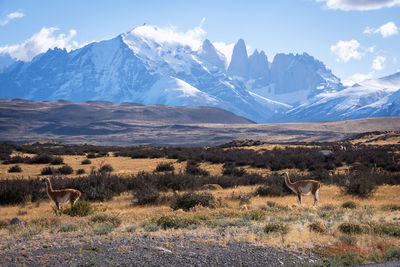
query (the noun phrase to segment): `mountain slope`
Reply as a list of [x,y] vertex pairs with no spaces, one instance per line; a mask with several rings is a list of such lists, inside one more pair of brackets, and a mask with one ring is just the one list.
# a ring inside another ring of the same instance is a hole
[[400,116],[400,72],[395,74],[375,80],[368,80],[344,89],[342,91],[329,93],[322,93],[316,96],[308,103],[288,111],[284,117],[279,118],[279,120],[288,121],[298,121],[345,120],[372,117],[379,117]]

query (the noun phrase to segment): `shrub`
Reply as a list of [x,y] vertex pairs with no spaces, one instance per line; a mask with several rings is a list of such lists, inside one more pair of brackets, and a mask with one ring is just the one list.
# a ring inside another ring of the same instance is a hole
[[340,237],[339,235],[339,240],[344,243],[348,245],[356,245],[357,241],[357,238],[353,236],[347,235],[341,235]]
[[83,169],[77,169],[76,172],[77,175],[80,175],[85,173],[85,170]]
[[342,208],[355,209],[357,208],[357,204],[353,201],[347,201],[342,204]]
[[264,181],[265,185],[261,186],[257,188],[255,193],[259,195],[260,196],[283,196],[291,194],[291,193],[290,189],[288,189],[285,183],[283,178],[278,175],[271,175]]
[[49,175],[58,174],[58,170],[54,168],[50,167],[46,167],[41,170],[41,175]]
[[81,163],[83,165],[87,165],[91,164],[91,160],[87,159],[83,160]]
[[102,165],[99,170],[100,173],[112,172],[114,170],[112,166],[109,164],[104,164],[106,165]]
[[169,215],[164,215],[154,220],[154,223],[161,228],[165,230],[171,228],[177,229],[180,228],[186,228],[190,226],[194,226],[200,224],[200,220],[194,217],[185,216]]
[[52,162],[53,160],[53,156],[49,154],[38,154],[40,155],[35,155],[35,156],[31,158],[30,163],[35,164],[47,164]]
[[174,167],[171,162],[162,162],[158,164],[155,170],[156,172],[173,171],[174,171],[175,168]]
[[377,184],[374,178],[371,174],[363,173],[362,174],[358,174],[350,177],[349,182],[342,186],[342,191],[346,194],[352,195],[361,198],[367,198],[371,196],[375,190],[375,188]]
[[275,232],[279,233],[283,235],[287,234],[289,231],[289,227],[288,225],[281,222],[270,222],[265,225],[264,230],[265,233],[271,233]]
[[115,227],[119,227],[122,222],[121,219],[120,219],[116,216],[115,215],[111,216],[104,214],[100,215],[97,215],[91,218],[92,223],[93,222],[100,223],[107,223],[111,224]]
[[51,162],[52,165],[60,165],[64,163],[64,161],[62,157],[56,156],[58,157],[53,157],[52,161]]
[[77,225],[73,224],[62,224],[60,227],[59,231],[62,232],[70,232],[77,231],[78,227]]
[[367,231],[369,226],[352,223],[343,223],[341,224],[340,224],[338,228],[339,228],[340,232],[347,234],[361,234]]
[[96,154],[92,152],[90,153],[88,153],[87,156],[88,160],[90,158],[96,158]]
[[145,176],[138,176],[135,182],[135,187],[133,191],[134,198],[136,199],[136,204],[140,205],[153,204],[157,203],[159,199],[160,194],[157,188],[147,180]]
[[62,211],[63,214],[66,214],[73,217],[77,216],[80,217],[84,217],[89,215],[93,213],[94,212],[94,208],[89,201],[80,200],[71,207],[69,207],[63,210]]
[[265,212],[260,210],[255,210],[253,211],[249,211],[243,214],[243,216],[242,216],[244,220],[252,220],[259,221],[264,219],[265,217]]
[[326,227],[320,222],[313,222],[308,225],[308,229],[311,231],[321,233],[326,233],[327,231]]
[[189,210],[197,205],[200,205],[204,207],[215,207],[215,200],[213,195],[209,193],[205,192],[201,193],[188,192],[181,195],[179,194],[175,194],[171,201],[171,203],[170,207],[175,210],[179,209],[183,209],[185,211],[189,211]]
[[126,231],[130,233],[135,232],[137,228],[137,225],[135,224],[133,225],[131,225],[126,227]]
[[104,235],[108,234],[114,230],[114,226],[110,224],[102,224],[95,226],[93,230],[94,233],[100,235]]
[[185,173],[191,175],[195,175],[208,176],[210,175],[208,171],[204,170],[199,167],[197,162],[192,161],[188,161],[186,166]]
[[373,225],[373,229],[375,233],[379,234],[383,234],[396,237],[400,237],[400,225],[394,224],[387,224],[381,223],[379,224]]
[[62,174],[66,175],[71,174],[73,173],[73,169],[72,167],[68,165],[65,165],[63,166],[59,168],[58,167],[58,171],[61,175]]
[[22,168],[18,165],[13,165],[15,166],[10,167],[8,170],[9,173],[20,172],[22,172]]

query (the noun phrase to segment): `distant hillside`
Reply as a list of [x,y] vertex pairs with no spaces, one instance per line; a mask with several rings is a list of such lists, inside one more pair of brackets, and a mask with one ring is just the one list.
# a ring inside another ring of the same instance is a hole
[[244,118],[218,108],[206,107],[189,108],[157,105],[147,106],[131,103],[114,104],[109,102],[101,102],[97,101],[78,103],[66,101],[41,101],[37,102],[19,99],[13,100],[0,100],[0,141],[6,141],[19,143],[48,140],[79,144],[86,143],[102,145],[139,145],[144,144],[189,146],[218,145],[239,139],[252,139],[266,142],[329,141],[341,140],[363,132],[380,131],[400,131],[400,117],[362,119],[346,121],[268,124],[256,124]]

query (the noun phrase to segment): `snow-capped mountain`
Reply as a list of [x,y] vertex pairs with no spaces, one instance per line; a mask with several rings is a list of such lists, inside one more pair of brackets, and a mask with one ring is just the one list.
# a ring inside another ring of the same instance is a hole
[[345,120],[372,117],[387,117],[400,115],[400,72],[389,76],[374,80],[368,80],[336,92],[331,92],[321,93],[317,95],[307,103],[291,110],[276,120],[283,121],[310,121],[333,120]]
[[[377,116],[384,114],[400,115],[395,105],[398,101],[399,80],[397,75],[363,83],[346,89],[337,77],[321,62],[307,54],[277,54],[271,63],[264,51],[255,50],[249,57],[245,42],[241,38],[235,45],[229,66],[225,55],[215,48],[212,42],[206,39],[196,47],[182,38],[174,38],[157,28],[149,25],[143,25],[109,40],[94,42],[76,50],[68,51],[56,48],[39,55],[29,62],[16,62],[2,70],[0,64],[0,98],[23,98],[31,100],[54,100],[63,99],[76,102],[82,102],[90,100],[104,100],[116,103],[133,102],[144,104],[158,104],[176,106],[210,106],[224,109],[257,122],[286,121],[331,120]],[[9,58],[4,57],[6,64],[10,64]],[[383,109],[378,106],[383,105]]]

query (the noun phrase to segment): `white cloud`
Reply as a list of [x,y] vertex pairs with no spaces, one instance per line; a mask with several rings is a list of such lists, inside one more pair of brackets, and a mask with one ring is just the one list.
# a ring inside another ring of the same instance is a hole
[[7,24],[12,20],[17,18],[21,18],[24,17],[24,13],[20,12],[15,12],[8,14],[5,19],[1,20],[0,22],[0,26],[3,26]]
[[228,44],[227,44],[223,42],[213,42],[214,47],[220,52],[225,55],[228,64],[230,63],[233,51],[234,45],[235,45],[234,43]]
[[389,22],[376,29],[370,27],[366,27],[364,31],[362,32],[365,34],[372,34],[379,33],[385,38],[394,35],[398,34],[398,28],[394,22]]
[[59,29],[55,27],[47,28],[43,27],[40,32],[36,33],[31,37],[20,44],[9,46],[0,47],[0,54],[9,54],[12,58],[23,61],[30,61],[34,57],[39,54],[47,51],[48,49],[56,47],[69,50],[76,48],[78,48],[78,44],[76,41],[72,41],[72,38],[77,34],[76,30],[72,29],[67,34],[63,33],[56,35],[55,32]]
[[342,62],[347,62],[351,59],[360,59],[362,58],[362,54],[359,49],[360,49],[360,43],[356,40],[352,40],[348,41],[344,41],[340,40],[336,45],[332,45],[330,48],[331,52],[337,56],[337,61]]
[[367,74],[357,73],[347,78],[342,81],[343,85],[347,86],[351,86],[355,84],[372,78],[374,76],[371,73]]
[[348,11],[355,10],[360,11],[371,10],[375,10],[387,7],[400,6],[400,0],[315,0],[318,2],[324,2],[327,8],[332,9],[338,9]]
[[190,46],[193,50],[197,50],[202,44],[203,38],[206,33],[202,26],[205,22],[205,18],[203,18],[198,26],[185,32],[179,32],[174,26],[164,27],[162,28],[149,25],[145,25],[138,27],[134,28],[131,32],[133,34],[141,37],[144,39],[153,40],[161,44],[168,44],[172,45],[175,44],[186,45]]
[[386,60],[386,58],[382,56],[376,56],[374,60],[373,59],[372,68],[373,69],[378,71],[383,70],[384,66],[383,65]]

